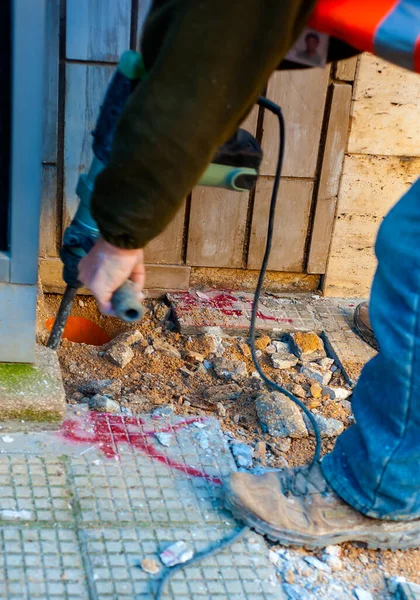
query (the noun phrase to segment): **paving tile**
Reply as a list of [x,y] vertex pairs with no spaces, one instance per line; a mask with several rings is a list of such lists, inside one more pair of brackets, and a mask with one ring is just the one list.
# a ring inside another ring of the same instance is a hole
[[[229,335],[246,335],[249,329],[251,313],[254,298],[253,294],[246,292],[232,292],[224,290],[208,290],[204,292],[193,291],[167,294],[168,299],[171,303],[175,317],[180,327],[181,332],[187,335],[202,333],[209,328],[216,328]],[[285,333],[293,331],[320,331],[320,325],[313,312],[308,309],[306,299],[299,299],[271,294],[262,294],[257,314],[256,327],[258,331]]]

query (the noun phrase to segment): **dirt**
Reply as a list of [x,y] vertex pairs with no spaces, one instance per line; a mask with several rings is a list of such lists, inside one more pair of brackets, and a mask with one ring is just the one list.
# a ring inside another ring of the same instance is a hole
[[[225,358],[241,360],[247,365],[248,377],[240,381],[242,392],[238,399],[222,401],[227,416],[219,417],[217,404],[203,394],[206,388],[227,383],[219,379],[187,350],[198,353],[211,361],[215,347],[214,339],[208,336],[185,337],[175,331],[172,321],[160,322],[154,315],[168,313],[162,306],[156,312],[156,301],[148,301],[146,316],[140,324],[128,326],[118,320],[100,315],[92,298],[84,297],[76,300],[72,315],[88,318],[100,326],[113,338],[123,331],[139,329],[145,340],[133,346],[134,358],[123,370],[110,363],[102,356],[104,348],[64,341],[58,351],[67,398],[69,404],[78,404],[82,396],[80,389],[82,384],[92,380],[116,379],[122,382],[121,394],[113,398],[122,406],[128,408],[135,414],[147,412],[159,405],[170,405],[177,415],[207,415],[219,418],[222,428],[234,434],[236,438],[253,446],[258,442],[265,442],[267,449],[265,464],[269,467],[283,467],[286,461],[292,467],[308,463],[313,456],[315,445],[314,437],[291,440],[290,445],[263,432],[258,421],[254,400],[263,388],[262,382],[252,375],[255,369],[244,338],[222,338]],[[350,544],[344,544],[342,558],[346,566],[344,570],[333,575],[341,584],[358,585],[370,590],[376,600],[390,597],[385,590],[383,574],[400,575],[420,584],[420,550],[401,552],[376,552],[357,548]],[[299,366],[281,371],[272,368],[269,354],[261,350],[260,363],[265,373],[275,381],[285,386],[302,385],[309,395],[303,401],[309,406],[314,400],[310,395],[310,383],[299,372]],[[352,422],[352,415],[338,402],[322,396],[316,410],[325,417],[339,419],[347,428]],[[168,356],[156,350],[148,356],[145,349],[151,347],[155,340],[168,343],[180,351],[182,359]],[[55,315],[62,297],[46,294],[41,320]],[[335,438],[323,439],[322,450],[324,455],[334,448]],[[337,370],[330,385],[345,387],[344,376]],[[363,365],[353,364],[349,366],[353,377],[358,375]],[[362,564],[359,558],[361,554],[368,558],[368,566]]]

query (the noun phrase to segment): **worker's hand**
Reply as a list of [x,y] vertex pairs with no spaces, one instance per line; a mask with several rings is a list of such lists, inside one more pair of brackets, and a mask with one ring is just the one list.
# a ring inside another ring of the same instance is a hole
[[78,278],[93,294],[98,302],[101,313],[108,315],[113,315],[111,300],[113,293],[128,279],[133,282],[133,288],[140,302],[143,300],[142,290],[144,286],[145,275],[144,262],[144,254],[142,249],[126,250],[112,245],[100,237],[93,248],[79,263]]

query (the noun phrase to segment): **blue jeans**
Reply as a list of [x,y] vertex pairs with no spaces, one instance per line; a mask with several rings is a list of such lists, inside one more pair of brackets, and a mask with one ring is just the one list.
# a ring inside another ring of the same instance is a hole
[[410,520],[420,516],[420,178],[386,217],[379,231],[375,249],[378,260],[378,266],[372,288],[369,311],[373,328],[381,350],[364,368],[353,395],[352,404],[356,423],[338,438],[334,451],[322,460],[323,472],[330,485],[346,502],[364,514],[376,518],[399,520]]

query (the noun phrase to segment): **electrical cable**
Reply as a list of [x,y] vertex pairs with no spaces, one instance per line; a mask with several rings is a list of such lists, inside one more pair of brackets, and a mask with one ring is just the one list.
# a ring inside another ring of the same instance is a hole
[[[270,205],[267,234],[266,247],[254,296],[250,325],[249,344],[254,365],[260,377],[269,388],[285,395],[299,407],[307,417],[312,425],[316,441],[316,446],[311,465],[317,464],[320,460],[322,446],[319,426],[314,416],[302,402],[285,388],[270,379],[263,371],[259,363],[255,346],[256,320],[258,313],[258,306],[271,251],[277,200],[285,151],[285,122],[280,106],[261,96],[258,101],[259,105],[276,115],[279,122],[279,152]],[[195,554],[193,558],[186,562],[167,569],[160,582],[154,600],[161,600],[166,585],[175,573],[220,552],[240,539],[250,530],[247,525],[239,530],[217,542],[205,550]]]

